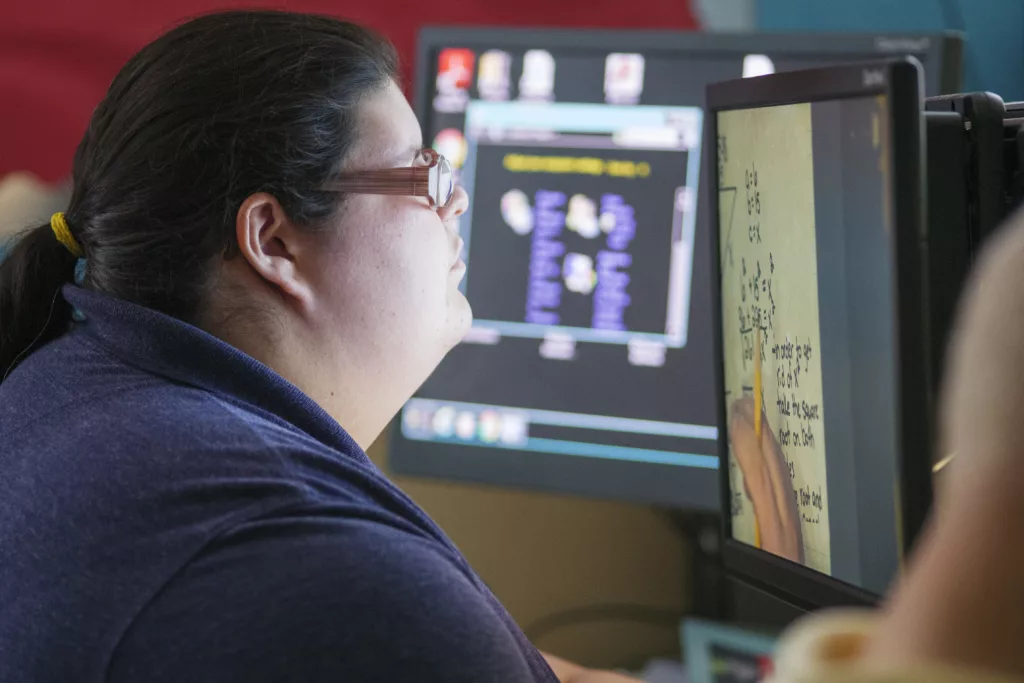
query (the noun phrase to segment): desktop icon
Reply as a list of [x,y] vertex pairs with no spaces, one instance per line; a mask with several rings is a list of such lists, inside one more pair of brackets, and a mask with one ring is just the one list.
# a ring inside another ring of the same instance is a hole
[[433,148],[448,160],[453,168],[457,169],[462,167],[465,161],[467,150],[467,144],[462,132],[454,128],[447,128],[439,132],[435,138],[433,144]]
[[551,53],[545,50],[529,50],[524,54],[523,69],[519,82],[520,97],[531,99],[540,99],[544,100],[551,99],[554,89],[555,67],[555,61]]
[[592,239],[600,235],[600,229],[597,214],[597,202],[582,194],[577,194],[570,197],[566,219],[566,226],[572,231],[587,239]]
[[436,87],[439,93],[452,93],[469,90],[472,82],[474,61],[475,57],[472,50],[461,48],[446,48],[440,51]]
[[476,432],[476,417],[473,412],[465,411],[458,414],[455,421],[455,433],[458,438],[464,440],[470,440],[474,439]]
[[775,66],[771,58],[766,55],[760,54],[751,54],[744,56],[742,78],[751,78],[775,73]]
[[616,225],[616,216],[614,212],[610,211],[601,212],[598,222],[600,228],[603,233],[608,234],[612,232]]
[[523,414],[517,413],[504,413],[502,417],[500,439],[503,444],[519,446],[525,445],[527,438],[527,419]]
[[643,89],[645,61],[643,55],[632,53],[610,53],[606,59],[604,87],[606,102],[620,104],[636,104],[639,100]]
[[533,229],[533,210],[525,193],[517,189],[512,189],[503,194],[501,201],[501,213],[504,220],[512,229],[515,233],[521,236],[529,234]]
[[485,443],[495,443],[499,440],[502,429],[502,417],[495,411],[491,410],[487,410],[481,413],[479,420],[479,439]]
[[481,55],[479,61],[477,85],[481,98],[487,100],[505,100],[509,99],[510,85],[511,55],[503,50],[488,50]]
[[449,438],[453,435],[456,412],[452,407],[445,406],[438,409],[434,414],[431,421],[431,425],[435,436],[441,438]]
[[406,407],[403,411],[403,424],[406,432],[420,432],[427,425],[428,417],[424,411],[416,407]]
[[570,361],[576,359],[576,340],[572,335],[563,332],[551,331],[545,334],[544,339],[539,348],[540,357],[550,360]]
[[567,289],[572,292],[583,294],[590,294],[594,289],[597,283],[597,275],[594,269],[594,263],[591,257],[583,254],[568,253],[563,260],[563,278]]

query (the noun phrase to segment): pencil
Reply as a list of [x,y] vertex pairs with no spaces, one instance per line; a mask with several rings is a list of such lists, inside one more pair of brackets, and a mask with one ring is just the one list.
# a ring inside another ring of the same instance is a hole
[[754,366],[754,401],[755,413],[754,418],[755,436],[760,440],[762,429],[762,373],[760,353],[761,339],[759,326],[755,331]]
[[[761,355],[761,331],[759,325],[755,330],[754,361],[754,427],[758,445],[761,443],[762,423],[762,378]],[[755,515],[754,525],[755,543],[755,547],[760,548],[761,544],[759,525]]]

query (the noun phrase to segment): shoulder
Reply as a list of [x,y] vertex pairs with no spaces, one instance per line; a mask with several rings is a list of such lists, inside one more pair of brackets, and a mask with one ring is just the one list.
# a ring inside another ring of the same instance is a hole
[[[303,510],[245,524],[214,545],[177,575],[137,619],[120,644],[111,671],[110,681],[134,680],[253,681],[301,680],[310,683],[343,680],[532,680],[528,656],[514,634],[514,627],[452,551],[433,540],[357,516],[323,508],[313,511]],[[186,666],[169,669],[168,662],[184,662]]]
[[[33,354],[3,385],[0,417],[10,457],[22,456],[57,478],[70,467],[115,469],[133,484],[167,484],[194,476],[221,475],[265,468],[290,469],[294,465],[285,454],[317,454],[338,460],[338,454],[281,419],[253,405],[246,405],[202,388],[178,382],[136,367],[115,355],[84,334],[68,334]],[[67,458],[72,453],[89,453],[91,458]]]
[[204,434],[201,430],[215,421],[226,427],[216,396],[192,387],[176,383],[136,367],[117,357],[84,334],[72,332],[61,337],[30,355],[5,379],[0,397],[2,423],[7,437],[49,442],[58,448],[65,447],[69,439],[112,441],[166,436],[180,443],[198,442]]

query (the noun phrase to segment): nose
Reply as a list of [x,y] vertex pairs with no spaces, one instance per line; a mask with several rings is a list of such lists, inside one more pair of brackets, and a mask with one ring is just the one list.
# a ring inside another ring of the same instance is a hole
[[456,185],[453,191],[453,195],[447,206],[439,210],[440,217],[446,222],[454,218],[462,215],[468,208],[468,195],[461,185]]

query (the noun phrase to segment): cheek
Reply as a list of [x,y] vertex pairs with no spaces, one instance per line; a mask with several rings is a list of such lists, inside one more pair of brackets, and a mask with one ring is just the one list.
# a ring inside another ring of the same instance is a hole
[[340,257],[336,266],[332,268],[332,281],[329,286],[351,322],[359,319],[362,325],[371,326],[377,334],[382,327],[392,334],[409,335],[429,333],[431,328],[443,326],[448,298],[450,246],[449,238],[444,228],[432,214],[417,206],[407,210],[374,212],[376,220],[359,220],[354,215],[344,222],[353,229],[342,228],[344,232],[337,252]]

